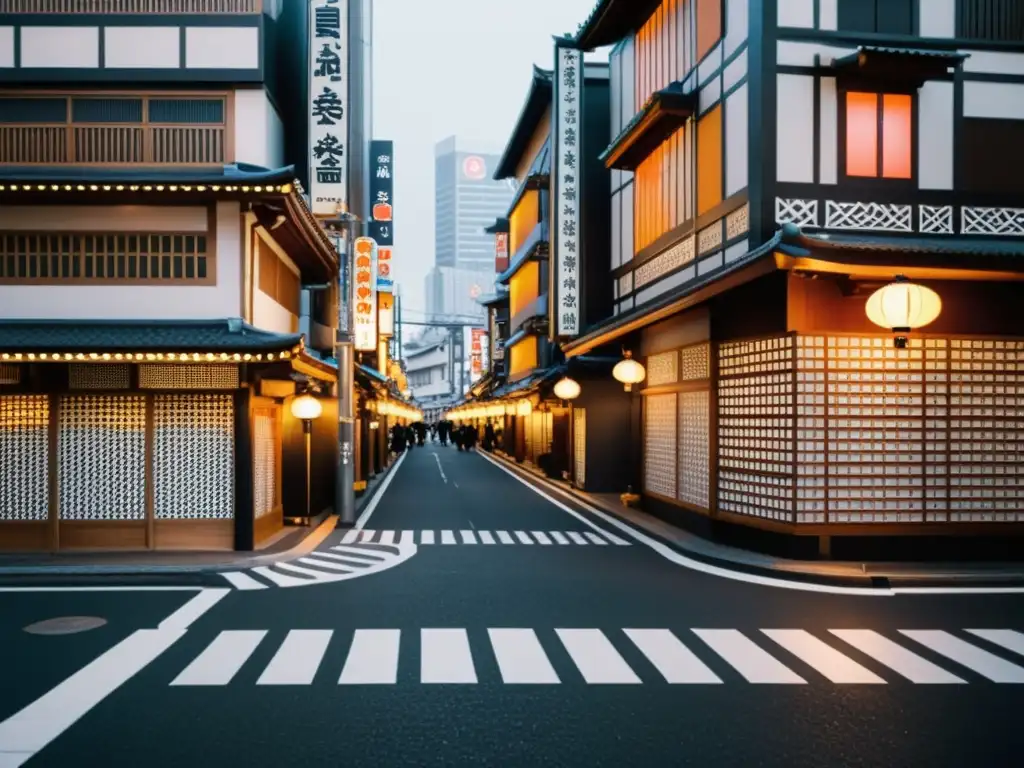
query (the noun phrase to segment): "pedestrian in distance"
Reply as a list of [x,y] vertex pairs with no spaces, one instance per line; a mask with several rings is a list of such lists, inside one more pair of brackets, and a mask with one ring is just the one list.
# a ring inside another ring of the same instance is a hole
[[494,426],[492,422],[488,421],[485,427],[482,445],[483,449],[488,452],[492,452],[494,449],[496,441],[496,434]]
[[397,424],[392,427],[391,434],[391,452],[397,455],[403,453],[405,449],[406,436],[404,428],[401,425]]
[[452,438],[454,444],[460,452],[464,450],[463,444],[465,427],[461,426],[453,429]]

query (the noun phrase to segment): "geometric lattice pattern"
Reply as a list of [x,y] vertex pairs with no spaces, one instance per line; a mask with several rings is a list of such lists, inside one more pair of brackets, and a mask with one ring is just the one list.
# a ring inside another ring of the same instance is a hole
[[726,240],[731,240],[744,234],[749,230],[749,204],[744,204],[742,207],[729,214],[726,218]]
[[931,206],[922,204],[918,206],[919,212],[919,231],[924,234],[953,234],[953,206]]
[[678,470],[678,489],[677,498],[681,501],[707,510],[709,504],[710,422],[710,393],[706,391],[680,392],[678,402],[679,418],[678,437],[679,447]]
[[60,518],[64,520],[143,520],[145,516],[145,397],[136,395],[88,395],[61,397],[58,460]]
[[818,200],[775,198],[775,220],[777,224],[790,223],[800,227],[817,227],[819,219]]
[[721,246],[723,242],[723,222],[719,220],[699,232],[697,238],[698,247],[697,245],[698,254],[702,255],[715,249]]
[[669,498],[676,498],[677,407],[677,394],[648,395],[644,400],[644,490]]
[[139,366],[139,389],[186,390],[214,390],[237,389],[239,385],[239,368],[235,365],[171,364],[147,364]]
[[234,419],[233,396],[229,394],[184,394],[180,395],[156,395],[154,400],[153,469],[154,511],[156,519],[230,519],[234,515]]
[[581,489],[585,488],[586,470],[586,408],[573,408],[574,459],[574,478],[576,486]]
[[49,515],[48,466],[49,452],[48,443],[49,401],[47,395],[12,395],[0,397],[0,521],[46,521]]
[[678,380],[679,352],[674,350],[668,352],[652,355],[647,360],[647,385],[652,386],[657,386],[669,384],[675,384]]
[[681,381],[695,381],[706,380],[710,378],[710,344],[706,342],[683,348],[680,353],[681,357]]
[[277,505],[279,496],[278,481],[278,432],[276,407],[259,407],[254,409],[253,428],[254,472],[254,517],[260,518],[273,512]]
[[0,384],[16,384],[20,382],[21,378],[21,367],[15,364],[0,364]]
[[69,369],[69,388],[74,389],[98,389],[109,390],[126,389],[130,387],[130,366],[123,364],[70,364]]
[[634,289],[638,290],[643,286],[648,284],[694,260],[695,256],[695,238],[690,236],[675,244],[667,250],[638,267],[634,272]]
[[1024,236],[1024,208],[966,207],[961,207],[961,228],[962,234],[999,235]]
[[913,207],[909,205],[851,202],[839,202],[828,200],[826,204],[826,218],[825,227],[829,229],[913,232]]

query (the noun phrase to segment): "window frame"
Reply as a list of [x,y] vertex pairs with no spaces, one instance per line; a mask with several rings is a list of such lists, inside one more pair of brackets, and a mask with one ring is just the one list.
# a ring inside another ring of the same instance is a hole
[[[916,87],[885,83],[850,80],[841,81],[837,85],[837,161],[839,182],[845,185],[868,187],[883,186],[888,189],[898,188],[917,189],[919,174],[919,91]],[[850,92],[873,94],[877,101],[877,125],[876,176],[868,177],[848,174],[847,153],[848,128],[847,99]],[[882,175],[884,150],[884,111],[881,106],[885,95],[910,96],[910,178],[887,177]]]

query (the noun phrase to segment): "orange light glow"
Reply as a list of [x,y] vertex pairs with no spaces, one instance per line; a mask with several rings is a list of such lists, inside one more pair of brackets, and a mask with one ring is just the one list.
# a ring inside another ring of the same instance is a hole
[[883,98],[882,176],[886,178],[908,179],[912,177],[911,168],[912,104],[910,95],[885,94]]
[[847,175],[861,177],[878,177],[878,95],[871,93],[848,92],[846,104],[846,155]]

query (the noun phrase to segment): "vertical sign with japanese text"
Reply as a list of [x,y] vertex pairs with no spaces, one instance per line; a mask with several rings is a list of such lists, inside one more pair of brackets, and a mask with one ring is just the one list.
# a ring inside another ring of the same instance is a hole
[[309,49],[310,63],[309,98],[310,204],[314,215],[331,216],[347,208],[347,184],[348,72],[348,0],[311,0],[309,12]]
[[583,52],[557,43],[555,50],[554,97],[554,132],[555,160],[553,197],[554,229],[551,238],[556,263],[554,293],[557,300],[553,310],[557,337],[572,336],[579,334],[581,297],[580,292],[580,171],[581,115],[583,80]]
[[495,234],[495,270],[497,274],[502,274],[509,268],[509,255],[508,251],[509,241],[509,233],[505,232],[499,232]]
[[393,292],[392,260],[394,240],[393,220],[394,190],[393,182],[394,164],[394,149],[393,142],[389,140],[372,140],[370,146],[371,168],[370,188],[371,206],[370,235],[378,244],[378,261],[377,290],[381,292]]
[[377,320],[376,267],[377,245],[373,239],[368,237],[356,238],[353,244],[354,252],[353,297],[354,309],[353,313],[354,321],[353,335],[355,349],[359,351],[372,352],[377,351]]
[[472,373],[475,377],[482,373],[483,365],[483,339],[485,333],[483,329],[473,328],[471,331],[471,357]]

